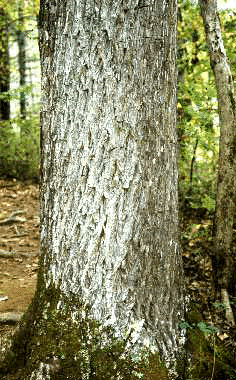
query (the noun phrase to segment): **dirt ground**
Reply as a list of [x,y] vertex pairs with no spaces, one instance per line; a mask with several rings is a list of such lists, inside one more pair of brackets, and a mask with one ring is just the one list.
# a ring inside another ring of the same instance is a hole
[[[4,315],[12,316],[20,316],[20,313],[24,312],[29,304],[34,294],[36,286],[39,249],[39,227],[40,223],[39,216],[39,186],[31,183],[23,183],[16,180],[0,180],[0,322]],[[0,335],[3,335],[8,330],[8,326],[4,323],[0,323]]]

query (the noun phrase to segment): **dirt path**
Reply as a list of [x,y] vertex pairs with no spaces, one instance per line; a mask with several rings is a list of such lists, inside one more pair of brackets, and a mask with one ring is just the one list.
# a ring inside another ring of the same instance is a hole
[[[38,198],[39,192],[38,185],[23,183],[16,181],[0,180],[0,322],[3,313],[19,313],[25,311],[31,300],[35,291],[37,276],[39,245],[39,202]],[[4,324],[0,323],[0,334],[4,334],[6,328]]]

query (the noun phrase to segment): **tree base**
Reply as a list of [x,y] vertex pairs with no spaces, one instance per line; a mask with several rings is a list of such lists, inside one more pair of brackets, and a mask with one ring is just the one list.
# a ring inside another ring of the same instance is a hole
[[88,311],[73,297],[67,298],[63,295],[63,302],[60,295],[53,289],[49,289],[42,295],[35,295],[34,299],[21,321],[9,343],[0,363],[0,372],[3,380],[61,380],[65,379],[78,380],[97,380],[122,379],[126,380],[145,379],[168,380],[177,376],[171,376],[165,365],[161,360],[159,354],[146,350],[138,353],[136,357],[128,351],[126,345],[127,341],[116,338],[111,327],[104,327],[99,323],[86,317]]

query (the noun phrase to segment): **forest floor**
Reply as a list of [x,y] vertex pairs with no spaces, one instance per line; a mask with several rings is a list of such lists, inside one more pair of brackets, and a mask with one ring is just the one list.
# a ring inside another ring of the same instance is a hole
[[[196,339],[196,333],[193,340],[189,339],[190,343],[190,349],[196,361],[197,372],[195,378],[236,379],[236,328],[227,324],[224,318],[224,310],[220,302],[214,302],[213,283],[213,275],[211,261],[211,240],[212,218],[206,213],[193,209],[191,213],[181,218],[181,236],[186,287],[190,300],[190,304],[196,312],[195,317],[191,316],[185,325],[187,330],[201,333],[201,339]],[[39,213],[39,186],[35,184],[13,180],[0,180],[0,340],[7,334],[13,331],[16,323],[27,308],[34,294],[36,287],[39,249],[39,228],[40,224]],[[195,338],[197,347],[193,347]],[[217,360],[222,362],[217,367]],[[206,345],[207,355],[204,350]]]
[[40,223],[39,216],[39,186],[31,183],[25,183],[14,180],[0,180],[0,336],[4,335],[13,329],[14,321],[18,320],[29,304],[35,292],[37,277],[39,246],[39,227]]

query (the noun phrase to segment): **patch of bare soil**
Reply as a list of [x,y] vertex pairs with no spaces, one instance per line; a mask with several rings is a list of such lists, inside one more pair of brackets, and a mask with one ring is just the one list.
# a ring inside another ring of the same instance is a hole
[[24,312],[29,304],[34,294],[36,286],[39,248],[39,191],[38,185],[30,183],[24,183],[14,180],[0,180],[0,335],[3,336],[11,330],[9,324],[13,325],[19,318],[22,312]]

